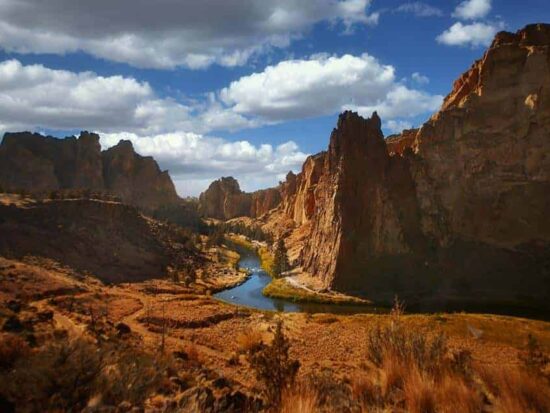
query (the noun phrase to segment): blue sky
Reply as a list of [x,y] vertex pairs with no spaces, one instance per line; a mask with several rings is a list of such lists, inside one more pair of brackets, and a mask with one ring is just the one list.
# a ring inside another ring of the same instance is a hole
[[348,107],[366,116],[376,109],[381,114],[385,134],[398,133],[402,128],[421,125],[439,106],[443,97],[450,91],[453,81],[481,56],[497,30],[515,31],[532,22],[550,22],[550,8],[547,0],[476,0],[417,1],[395,0],[180,0],[117,0],[76,1],[71,0],[0,0],[0,131],[32,130],[63,137],[85,129],[100,132],[104,148],[117,143],[120,138],[131,139],[139,153],[155,156],[163,168],[169,169],[180,195],[197,195],[210,181],[224,175],[234,175],[246,191],[273,185],[290,169],[299,170],[305,156],[325,149],[339,112]]

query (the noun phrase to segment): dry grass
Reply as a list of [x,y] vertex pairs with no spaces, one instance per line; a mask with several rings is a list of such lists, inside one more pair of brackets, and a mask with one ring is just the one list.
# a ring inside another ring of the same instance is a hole
[[202,357],[199,352],[197,346],[193,344],[192,344],[185,346],[185,353],[187,354],[188,360],[191,364],[196,365],[201,365],[203,362]]
[[389,398],[397,391],[403,388],[404,378],[407,372],[407,366],[397,357],[386,356],[381,367],[381,386],[382,394],[385,398]]
[[281,402],[279,413],[315,413],[319,411],[317,407],[319,398],[316,390],[311,388],[310,386],[300,385],[293,389],[283,392]]
[[351,387],[352,397],[360,403],[364,411],[368,411],[368,407],[378,406],[382,404],[382,395],[380,386],[376,384],[374,379],[370,376],[365,374],[356,374],[351,381]]
[[480,391],[472,387],[471,383],[466,382],[463,378],[457,375],[453,375],[449,374],[442,378],[442,380],[438,383],[435,396],[437,401],[438,408],[440,413],[454,413],[458,412],[465,413],[477,413],[482,411],[484,402]]
[[237,335],[238,352],[242,353],[246,353],[253,352],[261,347],[263,341],[262,333],[258,330],[250,328]]
[[407,410],[411,413],[436,413],[435,384],[434,377],[427,373],[421,371],[413,366],[410,366],[404,379],[403,388],[404,399]]
[[550,412],[550,387],[548,382],[542,377],[516,367],[501,367],[498,368],[494,367],[486,367],[479,370],[480,376],[494,399],[495,412],[502,413],[513,413],[517,412],[532,413],[541,413]]

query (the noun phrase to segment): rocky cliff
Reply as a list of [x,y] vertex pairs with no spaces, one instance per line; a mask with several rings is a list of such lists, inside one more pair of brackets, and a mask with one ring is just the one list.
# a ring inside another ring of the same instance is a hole
[[348,111],[341,115],[331,137],[328,151],[307,159],[300,175],[290,174],[281,188],[283,200],[278,210],[294,221],[297,227],[309,226],[299,260],[304,270],[321,278],[327,287],[351,291],[359,290],[374,298],[390,299],[394,294],[429,297],[475,297],[479,299],[544,302],[550,298],[550,221],[546,215],[550,206],[550,25],[529,25],[516,34],[499,33],[485,55],[457,80],[438,113],[420,128],[384,140],[379,117],[375,114],[368,120]]
[[238,181],[232,177],[223,177],[211,183],[208,189],[199,196],[199,213],[204,216],[217,219],[226,220],[238,217],[258,217],[278,206],[281,201],[281,194],[279,188],[270,188],[265,190],[261,190],[251,193],[247,193],[241,190]]
[[177,203],[178,199],[174,185],[167,171],[161,171],[156,161],[151,157],[143,157],[135,152],[130,141],[122,140],[117,145],[102,152],[104,185],[107,189],[121,197],[124,202],[149,209],[155,209],[161,206]]
[[98,134],[82,132],[78,138],[74,137],[59,139],[26,132],[19,133],[6,133],[0,146],[0,185],[7,190],[26,190],[32,192],[39,192],[62,189],[81,189],[104,190],[120,197],[124,202],[148,209],[154,209],[162,205],[177,202],[178,198],[173,184],[167,172],[161,171],[153,158],[136,154],[130,141],[123,141],[106,151],[101,152]]

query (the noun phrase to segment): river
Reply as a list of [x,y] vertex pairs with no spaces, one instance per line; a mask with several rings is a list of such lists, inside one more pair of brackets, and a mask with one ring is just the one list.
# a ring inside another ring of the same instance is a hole
[[214,297],[229,303],[264,310],[272,310],[282,312],[332,313],[337,314],[373,313],[384,312],[373,307],[361,305],[341,304],[300,303],[287,299],[283,299],[267,297],[262,294],[262,290],[270,283],[271,278],[261,267],[260,259],[258,255],[254,250],[239,246],[234,247],[240,255],[239,267],[248,269],[251,273],[248,279],[243,283],[235,287],[216,293]]

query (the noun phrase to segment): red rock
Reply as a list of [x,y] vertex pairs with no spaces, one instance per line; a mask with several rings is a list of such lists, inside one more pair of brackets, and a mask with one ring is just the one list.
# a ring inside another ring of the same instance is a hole
[[413,299],[451,296],[465,298],[481,295],[486,299],[513,300],[522,295],[534,305],[550,302],[548,275],[550,259],[550,195],[550,25],[531,25],[515,34],[500,33],[484,56],[456,81],[440,110],[418,130],[410,130],[384,141],[377,114],[366,120],[351,112],[342,114],[331,137],[328,151],[307,159],[300,175],[290,175],[282,187],[283,200],[276,213],[270,214],[264,228],[275,230],[291,218],[300,237],[292,235],[286,241],[299,240],[300,245],[289,245],[290,249],[301,248],[301,264],[306,271],[322,279],[325,286],[342,290],[362,291],[370,297],[389,301],[395,293]]
[[204,216],[223,220],[227,220],[238,217],[259,217],[274,208],[278,206],[281,201],[281,194],[279,188],[271,188],[250,193],[243,192],[240,188],[238,181],[232,177],[223,177],[218,180],[211,183],[208,189],[199,196],[199,212]]
[[147,209],[155,209],[162,205],[175,203],[179,200],[170,177],[166,171],[161,171],[153,158],[137,155],[129,141],[122,141],[114,147],[101,153],[98,134],[82,132],[78,139],[74,137],[59,139],[26,132],[19,133],[6,133],[0,147],[0,185],[7,190],[26,190],[30,192],[41,192],[62,189],[87,189],[105,191],[121,197],[124,202]]

